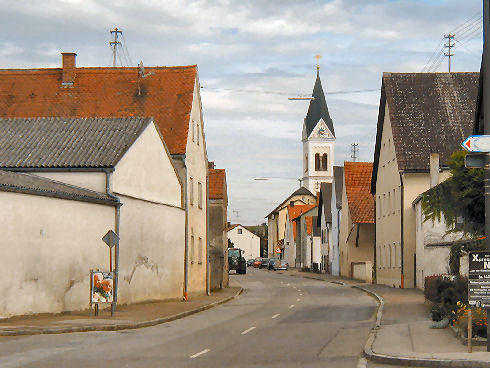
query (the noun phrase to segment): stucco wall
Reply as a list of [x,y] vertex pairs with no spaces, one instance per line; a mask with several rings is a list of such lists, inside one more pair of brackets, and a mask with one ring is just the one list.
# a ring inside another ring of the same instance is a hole
[[[207,166],[208,168],[204,131],[204,126],[202,118],[201,103],[197,78],[194,90],[193,100],[189,122],[189,133],[187,139],[185,162],[187,169],[188,228],[189,265],[188,286],[189,295],[203,295],[206,291],[207,262],[208,256],[206,251],[207,237],[207,210],[206,206],[207,190]],[[199,183],[201,183],[202,193],[202,205],[199,207],[199,193],[198,191]],[[193,191],[193,204],[190,203],[191,191]],[[192,248],[192,237],[194,237],[194,246]],[[192,178],[192,188],[190,184]]]
[[211,289],[216,289],[228,286],[228,272],[227,247],[227,237],[225,232],[226,222],[226,207],[223,200],[209,200],[209,231],[208,236],[210,244],[210,263],[211,285]]
[[181,207],[181,193],[182,187],[178,179],[170,158],[154,124],[150,123],[140,136],[129,149],[118,163],[113,174],[113,191],[120,194],[155,202]]
[[185,239],[185,213],[183,209],[157,204],[120,196],[122,203],[120,225],[120,264],[119,287],[119,303],[126,303],[177,298],[181,298],[184,278],[183,264]]
[[2,251],[0,259],[0,317],[6,317],[15,315],[46,312],[55,313],[70,310],[80,310],[88,308],[89,292],[89,269],[109,270],[109,249],[101,239],[109,229],[114,229],[114,207],[46,197],[5,192],[0,192],[0,200],[2,207],[0,218],[2,233],[0,244]]
[[96,172],[82,171],[78,172],[74,171],[70,172],[64,171],[51,172],[47,171],[36,171],[38,172],[33,172],[33,174],[46,178],[69,184],[80,187],[104,193],[106,192],[106,174],[103,172]]

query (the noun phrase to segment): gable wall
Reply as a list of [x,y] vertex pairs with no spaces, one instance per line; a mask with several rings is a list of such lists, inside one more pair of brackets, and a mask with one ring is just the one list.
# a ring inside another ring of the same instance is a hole
[[77,172],[60,171],[56,172],[42,171],[33,172],[31,173],[38,176],[50,179],[80,187],[91,190],[97,191],[102,193],[106,193],[106,174],[103,172],[88,172],[90,171]]

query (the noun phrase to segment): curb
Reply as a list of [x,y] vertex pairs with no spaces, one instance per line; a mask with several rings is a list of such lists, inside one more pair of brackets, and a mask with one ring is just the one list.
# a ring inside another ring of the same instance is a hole
[[[376,353],[372,349],[375,341],[377,332],[381,327],[381,320],[384,307],[384,300],[379,294],[360,285],[350,285],[341,281],[333,280],[323,280],[328,282],[340,285],[347,286],[361,290],[367,293],[376,299],[378,303],[378,308],[376,316],[376,325],[371,331],[365,345],[363,354],[366,359],[379,363],[393,365],[409,366],[432,367],[468,368],[489,368],[489,362],[485,361],[471,360],[465,360],[461,359],[457,360],[430,358],[417,358],[394,356]],[[306,276],[302,276],[306,278],[313,278]]]
[[109,331],[115,331],[144,328],[157,325],[183,318],[190,315],[210,309],[221,304],[223,304],[236,298],[245,290],[241,286],[240,289],[233,295],[209,304],[187,311],[164,317],[158,318],[151,320],[134,323],[125,323],[105,325],[94,325],[70,327],[47,328],[31,329],[24,329],[6,330],[0,331],[0,336],[24,336],[46,334],[58,334],[78,332]]

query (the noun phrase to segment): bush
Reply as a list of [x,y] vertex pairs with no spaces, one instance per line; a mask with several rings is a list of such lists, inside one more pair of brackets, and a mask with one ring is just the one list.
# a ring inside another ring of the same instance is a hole
[[[485,309],[481,308],[472,308],[472,328],[473,336],[487,337],[487,314]],[[469,307],[466,303],[458,302],[457,305],[457,309],[453,313],[451,323],[461,331],[467,331],[468,321],[468,311]]]
[[445,312],[440,304],[434,304],[431,309],[430,316],[431,314],[431,319],[436,322],[441,321],[444,317]]
[[431,316],[434,321],[439,321],[445,317],[451,316],[453,312],[458,309],[458,302],[467,303],[467,278],[463,277],[448,277],[440,275],[433,275],[425,278],[425,287],[424,292],[425,298],[435,304],[431,311]]

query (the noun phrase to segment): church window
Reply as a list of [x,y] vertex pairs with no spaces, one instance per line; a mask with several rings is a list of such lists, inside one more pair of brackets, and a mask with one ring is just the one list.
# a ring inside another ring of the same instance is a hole
[[317,152],[315,155],[315,171],[319,171],[322,170],[320,166],[320,156]]
[[305,155],[305,172],[309,171],[308,170],[308,155]]
[[324,171],[328,171],[328,157],[326,153],[322,155],[322,170]]

